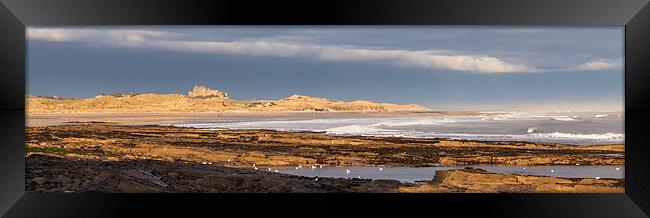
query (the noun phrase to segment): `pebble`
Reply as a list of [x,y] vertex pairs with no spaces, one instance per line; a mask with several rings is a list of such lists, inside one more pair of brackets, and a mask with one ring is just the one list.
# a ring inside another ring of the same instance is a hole
[[32,179],[32,182],[34,182],[38,184],[39,185],[41,185],[45,183],[46,182],[46,178],[42,177],[36,177]]

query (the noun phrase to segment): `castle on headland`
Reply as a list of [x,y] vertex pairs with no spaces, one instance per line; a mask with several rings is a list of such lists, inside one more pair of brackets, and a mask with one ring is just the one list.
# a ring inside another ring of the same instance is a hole
[[221,90],[214,90],[206,87],[202,85],[195,85],[192,90],[188,92],[187,96],[193,98],[210,98],[214,97],[222,99],[229,99],[228,93],[220,91]]

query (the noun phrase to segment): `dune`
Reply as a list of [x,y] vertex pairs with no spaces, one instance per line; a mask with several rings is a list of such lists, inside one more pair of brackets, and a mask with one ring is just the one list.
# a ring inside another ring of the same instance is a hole
[[380,103],[362,100],[347,102],[331,99],[300,95],[292,95],[288,97],[276,100],[267,100],[245,101],[229,99],[227,93],[216,90],[211,90],[201,86],[196,86],[194,90],[200,89],[201,93],[208,93],[201,95],[191,92],[187,95],[175,94],[135,94],[131,93],[105,94],[90,98],[81,99],[52,97],[30,96],[26,98],[27,113],[38,114],[67,114],[90,113],[163,113],[186,112],[230,112],[234,111],[255,112],[274,112],[327,111],[335,112],[340,111],[427,111],[425,107],[415,104],[404,105],[385,103]]

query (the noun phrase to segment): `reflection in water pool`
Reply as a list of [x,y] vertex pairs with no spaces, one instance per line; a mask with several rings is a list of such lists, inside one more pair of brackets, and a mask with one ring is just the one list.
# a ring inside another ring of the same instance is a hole
[[[467,166],[445,167],[366,167],[360,166],[342,167],[316,167],[307,166],[299,168],[294,167],[288,168],[278,168],[278,172],[288,174],[310,177],[358,178],[367,179],[391,179],[398,180],[402,182],[412,182],[429,180],[433,179],[436,170],[444,170],[461,169]],[[495,165],[468,166],[470,167],[479,168],[489,172],[500,173],[526,175],[550,176],[566,178],[624,178],[624,166],[517,166]]]

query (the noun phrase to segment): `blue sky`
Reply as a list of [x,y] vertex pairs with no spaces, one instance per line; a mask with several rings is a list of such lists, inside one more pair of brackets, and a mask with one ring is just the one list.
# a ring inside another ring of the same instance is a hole
[[347,100],[361,99],[399,103],[417,103],[435,109],[510,109],[514,108],[566,110],[621,110],[623,106],[623,27],[558,27],[552,28],[464,26],[382,27],[229,27],[210,26],[192,27],[157,26],[126,26],[104,27],[83,26],[79,27],[28,27],[28,94],[50,96],[92,97],[103,92],[186,93],[195,83],[229,92],[234,99],[278,99],[294,94],[301,94]]

